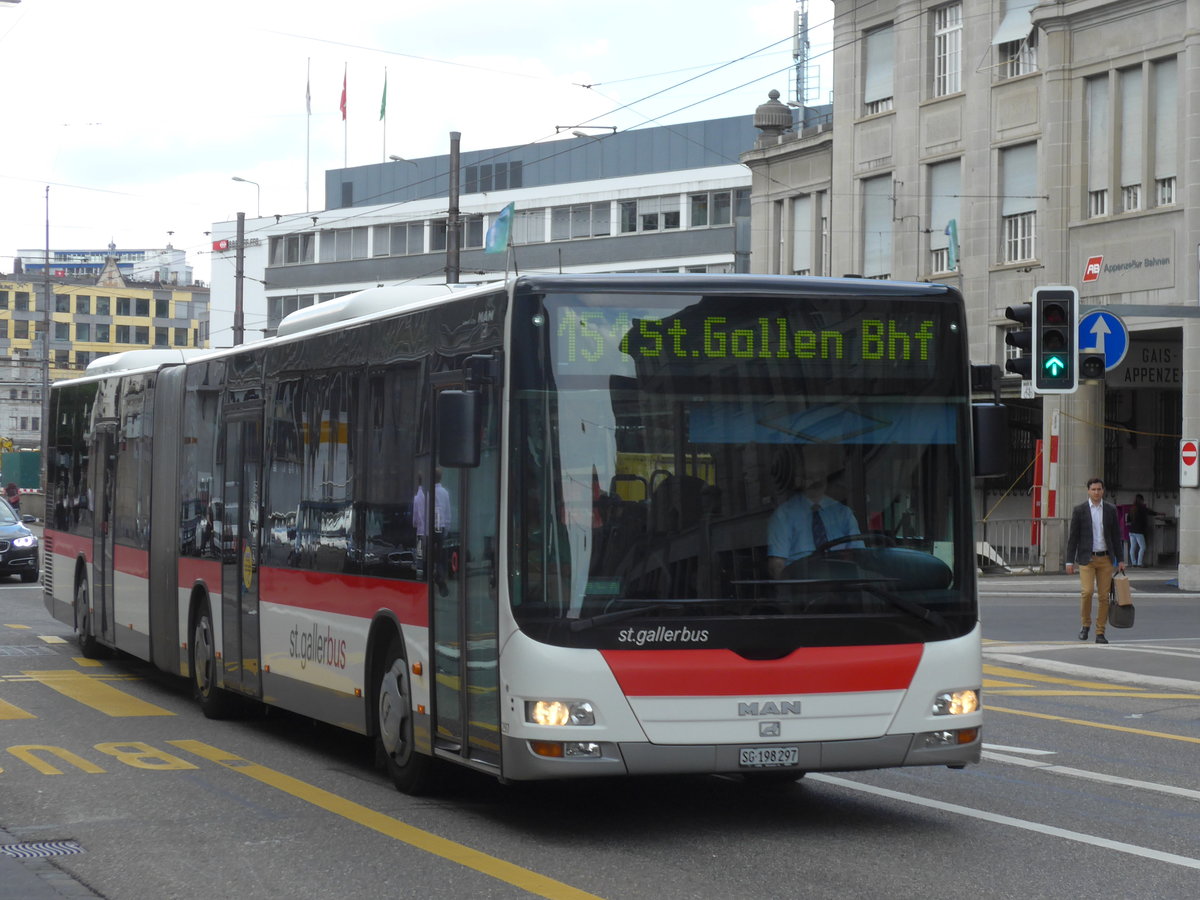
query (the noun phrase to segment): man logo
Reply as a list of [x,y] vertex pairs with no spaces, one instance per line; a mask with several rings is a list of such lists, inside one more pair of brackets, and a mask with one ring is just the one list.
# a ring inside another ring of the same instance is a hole
[[1098,281],[1101,273],[1101,268],[1103,256],[1096,256],[1090,257],[1085,265],[1083,277],[1083,283]]
[[745,702],[738,702],[738,716],[774,716],[801,715],[801,701],[776,701],[743,703]]

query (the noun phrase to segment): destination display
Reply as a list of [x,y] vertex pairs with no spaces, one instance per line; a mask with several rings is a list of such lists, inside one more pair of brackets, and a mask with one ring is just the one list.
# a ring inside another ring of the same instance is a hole
[[941,337],[937,321],[928,305],[909,311],[894,303],[869,310],[855,302],[856,312],[842,317],[811,313],[809,305],[801,301],[781,315],[779,301],[771,301],[768,310],[756,315],[753,299],[740,302],[704,303],[681,309],[644,309],[565,305],[552,309],[554,361],[557,372],[620,372],[632,362],[634,368],[771,360],[778,363],[815,364],[823,368],[875,371],[882,365],[913,376],[929,373],[938,360]]

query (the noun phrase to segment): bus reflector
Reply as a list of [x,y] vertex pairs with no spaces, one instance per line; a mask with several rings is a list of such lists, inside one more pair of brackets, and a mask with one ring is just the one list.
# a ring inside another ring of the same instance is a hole
[[412,674],[419,676],[423,673],[423,665],[419,661],[412,664]]
[[560,758],[565,754],[562,742],[536,741],[530,741],[530,747],[537,756]]

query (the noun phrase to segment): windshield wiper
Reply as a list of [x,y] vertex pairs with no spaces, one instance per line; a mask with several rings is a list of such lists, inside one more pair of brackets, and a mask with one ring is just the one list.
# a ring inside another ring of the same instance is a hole
[[570,631],[576,632],[590,629],[594,627],[637,617],[647,613],[667,609],[682,609],[684,604],[679,601],[664,601],[640,606],[627,608],[580,619],[571,620],[568,627]]
[[869,580],[863,579],[858,582],[856,586],[862,587],[890,604],[914,617],[943,629],[949,629],[948,622],[937,612],[900,595],[886,586],[889,580]]

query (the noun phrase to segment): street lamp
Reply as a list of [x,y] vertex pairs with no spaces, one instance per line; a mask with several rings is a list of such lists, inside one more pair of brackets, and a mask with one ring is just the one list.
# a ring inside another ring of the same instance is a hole
[[414,161],[397,155],[389,155],[388,160],[395,162],[404,162],[415,166],[419,165]]
[[233,176],[232,181],[253,184],[256,188],[256,217],[261,217],[261,188],[258,183],[238,176]]

